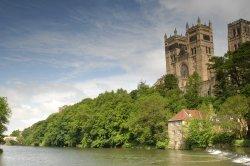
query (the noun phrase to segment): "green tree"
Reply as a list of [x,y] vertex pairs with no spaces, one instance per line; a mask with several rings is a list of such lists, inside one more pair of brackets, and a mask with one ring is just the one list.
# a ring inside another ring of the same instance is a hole
[[170,118],[172,114],[171,115],[170,111],[166,110],[166,101],[163,97],[158,94],[154,94],[152,95],[146,96],[141,98],[136,102],[136,106],[137,108],[135,112],[132,112],[128,121],[129,128],[132,134],[132,136],[131,136],[136,143],[137,144],[155,146],[158,141],[158,145],[160,144],[159,142],[164,143],[166,146],[167,132],[166,134],[167,129],[166,128],[168,119]]
[[161,80],[155,87],[158,92],[163,96],[166,96],[168,92],[169,91],[174,90],[178,91],[176,90],[179,90],[178,84],[178,80],[175,75],[171,74],[166,74],[168,75],[164,75],[160,80]]
[[212,144],[213,134],[213,129],[211,121],[207,120],[206,120],[193,119],[188,122],[186,137],[186,143],[189,149],[190,148],[195,148],[197,147],[202,148],[206,148],[211,142]]
[[166,107],[173,113],[177,113],[181,110],[185,108],[187,108],[187,102],[184,96],[184,94],[181,90],[177,89],[172,89],[174,90],[169,90],[166,94],[165,99],[166,97]]
[[3,137],[3,132],[6,131],[7,127],[6,129],[6,124],[8,123],[8,119],[10,115],[11,111],[8,105],[7,100],[6,98],[2,97],[0,97],[0,141],[2,141]]
[[230,97],[221,105],[219,112],[223,128],[228,132],[233,133],[231,132],[235,133],[236,137],[241,138],[242,138],[246,135],[247,129],[246,131],[247,125],[247,124],[245,120],[246,116],[248,115],[250,111],[249,98],[246,97],[241,95],[238,95]]
[[234,95],[241,94],[249,94],[250,71],[250,42],[247,42],[243,44],[234,52],[229,52],[224,55],[224,57],[216,57],[212,58],[212,62],[210,67],[215,73],[216,82],[215,89],[215,95],[223,101],[227,98]]
[[194,72],[193,75],[191,75],[188,79],[186,88],[186,92],[184,96],[185,96],[187,104],[187,108],[192,109],[196,109],[201,102],[202,102],[201,98],[199,94],[200,94],[201,83],[201,79],[198,73],[196,72]]
[[15,130],[9,135],[15,137],[19,137],[21,133],[21,131],[19,130]]

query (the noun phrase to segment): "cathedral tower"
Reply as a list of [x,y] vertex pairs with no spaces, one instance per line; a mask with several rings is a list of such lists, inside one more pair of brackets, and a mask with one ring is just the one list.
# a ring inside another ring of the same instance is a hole
[[188,22],[186,25],[186,36],[178,35],[176,28],[173,35],[168,38],[165,34],[164,38],[165,44],[165,50],[166,64],[167,74],[174,74],[178,78],[179,84],[180,89],[185,90],[187,80],[188,76],[193,74],[196,71],[200,75],[202,82],[202,94],[206,95],[211,89],[211,85],[213,81],[213,77],[212,74],[208,68],[209,60],[214,54],[213,34],[212,29],[212,25],[210,21],[208,25],[202,23],[199,17],[196,25],[189,27]]
[[208,66],[210,58],[214,55],[214,49],[213,38],[212,25],[210,21],[208,25],[202,24],[200,18],[198,18],[197,25],[187,29],[186,32],[186,36],[188,40],[188,48],[189,52],[191,73],[195,71],[199,74],[202,80],[203,81],[207,81],[211,79],[211,74],[209,69],[208,71]]
[[250,21],[245,20],[241,19],[238,20],[228,24],[228,51],[234,52],[239,46],[241,44],[247,41],[250,41]]

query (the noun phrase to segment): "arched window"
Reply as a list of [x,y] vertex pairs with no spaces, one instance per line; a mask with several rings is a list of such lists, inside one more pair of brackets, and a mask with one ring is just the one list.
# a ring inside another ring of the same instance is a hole
[[186,78],[187,78],[189,74],[188,67],[186,64],[182,64],[181,67],[181,72],[180,70],[181,74],[180,72],[181,76],[181,77]]

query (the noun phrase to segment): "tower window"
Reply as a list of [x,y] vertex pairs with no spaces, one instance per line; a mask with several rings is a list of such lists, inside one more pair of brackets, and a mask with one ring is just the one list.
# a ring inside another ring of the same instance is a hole
[[187,78],[189,74],[188,67],[186,64],[182,64],[181,67],[181,71],[180,72],[182,73],[180,73],[183,78]]
[[190,37],[189,41],[192,42],[196,41],[197,40],[197,36],[195,35],[194,35]]
[[240,28],[237,28],[237,35],[240,35],[241,33]]
[[237,30],[233,29],[233,37],[237,36],[236,35],[236,31]]
[[211,48],[210,47],[206,47],[206,53],[211,54]]
[[196,54],[196,48],[194,47],[195,48],[191,48],[191,53],[192,55]]
[[237,45],[235,43],[234,45],[234,50],[236,50],[237,49]]
[[210,36],[209,35],[205,35],[204,33],[203,38],[204,40],[209,41],[210,41]]

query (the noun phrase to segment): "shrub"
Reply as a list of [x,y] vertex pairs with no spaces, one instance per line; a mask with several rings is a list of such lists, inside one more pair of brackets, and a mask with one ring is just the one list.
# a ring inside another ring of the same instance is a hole
[[241,147],[250,147],[250,140],[235,140],[234,142],[234,146]]
[[187,148],[205,148],[212,142],[213,132],[212,124],[211,122],[207,120],[202,120],[194,119],[190,121],[189,121],[187,129],[186,142]]
[[232,142],[235,138],[235,136],[230,133],[226,132],[221,132],[223,133],[217,133],[213,136],[212,141],[212,142],[214,145],[217,144],[231,144]]
[[158,141],[157,140],[156,147],[158,149],[165,149],[167,147],[167,143],[166,142]]

